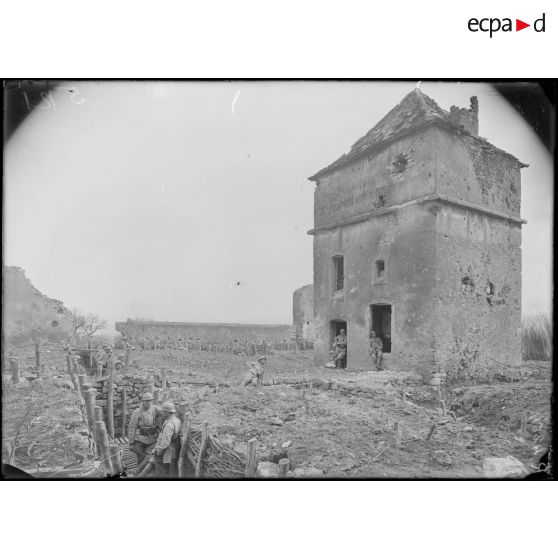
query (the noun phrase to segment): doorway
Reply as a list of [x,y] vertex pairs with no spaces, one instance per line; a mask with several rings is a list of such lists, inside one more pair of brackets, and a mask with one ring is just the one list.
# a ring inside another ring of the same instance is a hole
[[383,345],[383,353],[391,353],[392,343],[391,321],[392,309],[391,304],[375,304],[370,306],[371,318],[371,330],[375,331],[377,335],[381,340]]

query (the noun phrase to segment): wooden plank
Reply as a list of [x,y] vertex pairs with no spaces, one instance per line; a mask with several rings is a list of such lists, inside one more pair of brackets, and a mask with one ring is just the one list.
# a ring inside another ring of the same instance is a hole
[[102,466],[105,472],[110,475],[112,474],[112,467],[111,460],[109,452],[109,442],[107,430],[104,421],[96,421],[95,426],[97,450],[99,458],[101,459]]
[[188,449],[188,445],[191,429],[191,414],[187,413],[184,417],[183,421],[182,436],[182,442],[180,451],[179,455],[178,466],[178,474],[179,478],[185,478],[186,462]]
[[208,423],[206,420],[202,425],[202,435],[199,455],[198,460],[195,471],[195,475],[198,479],[203,476],[203,468],[205,456],[206,451],[209,440],[209,432]]

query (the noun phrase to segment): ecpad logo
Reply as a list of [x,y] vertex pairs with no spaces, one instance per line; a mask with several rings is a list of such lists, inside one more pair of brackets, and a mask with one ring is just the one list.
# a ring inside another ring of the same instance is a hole
[[[468,29],[472,32],[488,32],[491,39],[493,34],[499,31],[506,32],[513,32],[512,18],[484,18],[480,19],[472,18],[468,22]],[[541,17],[535,20],[533,24],[533,28],[535,32],[545,32],[545,13],[543,13]],[[519,19],[515,19],[515,31],[520,31],[528,27],[532,25]]]

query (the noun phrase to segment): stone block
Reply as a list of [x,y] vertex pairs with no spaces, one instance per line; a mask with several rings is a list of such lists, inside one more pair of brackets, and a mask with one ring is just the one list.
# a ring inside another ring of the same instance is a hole
[[524,478],[528,473],[528,471],[521,461],[511,455],[503,458],[493,457],[483,459],[483,473],[486,478]]

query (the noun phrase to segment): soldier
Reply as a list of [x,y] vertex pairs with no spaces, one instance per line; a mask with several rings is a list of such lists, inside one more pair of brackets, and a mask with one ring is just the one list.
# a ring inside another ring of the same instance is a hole
[[267,361],[267,357],[263,355],[259,357],[257,362],[249,362],[250,367],[244,378],[244,379],[241,385],[244,387],[251,385],[257,386],[263,384],[264,371],[265,373],[264,367]]
[[142,396],[142,405],[132,413],[128,430],[128,436],[130,449],[136,453],[138,460],[138,465],[142,463],[145,458],[147,451],[154,445],[157,440],[158,430],[156,423],[158,408],[152,404],[154,398],[151,393],[147,392]]
[[344,368],[346,364],[347,346],[347,339],[346,334],[344,329],[341,329],[339,335],[335,337],[333,347],[336,352],[334,360],[336,368]]
[[156,475],[160,477],[170,477],[171,465],[179,455],[178,441],[181,427],[181,421],[176,415],[176,410],[175,405],[171,402],[166,402],[162,405],[161,410],[165,417],[163,428],[157,439],[156,444],[153,450],[156,471]]
[[370,331],[369,354],[373,358],[376,370],[380,370],[382,355],[383,344],[381,339],[377,336],[375,331]]

